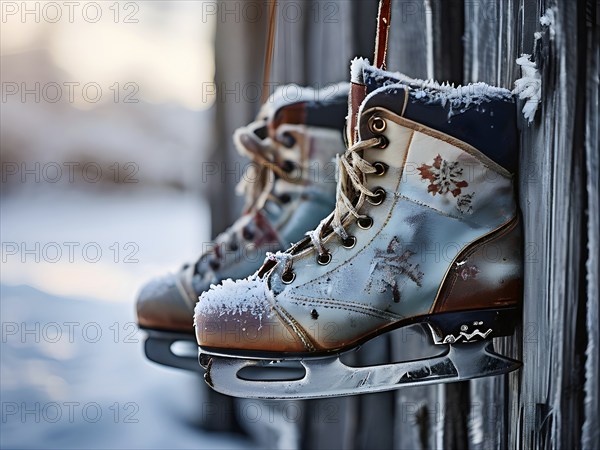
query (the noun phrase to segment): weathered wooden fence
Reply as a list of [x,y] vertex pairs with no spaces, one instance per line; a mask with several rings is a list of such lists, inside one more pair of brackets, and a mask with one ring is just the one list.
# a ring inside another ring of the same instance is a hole
[[[595,0],[513,0],[491,1],[449,0],[397,1],[393,5],[388,68],[419,78],[429,78],[461,84],[480,81],[512,89],[521,72],[515,61],[522,53],[531,54],[541,78],[541,101],[533,123],[521,120],[522,143],[518,176],[519,196],[525,224],[525,280],[523,324],[515,336],[497,341],[498,351],[524,361],[523,369],[508,376],[449,385],[409,388],[389,393],[320,401],[262,404],[272,413],[252,422],[241,416],[242,425],[268,447],[343,448],[452,449],[537,448],[600,449],[598,384],[600,379],[599,248],[599,99],[600,45],[599,28],[600,6]],[[353,56],[372,56],[377,1],[281,1],[279,19],[272,81],[319,85],[348,79],[349,61]],[[216,36],[218,88],[261,81],[266,22],[241,19],[218,20]],[[259,106],[258,99],[241,98],[236,103],[225,97],[216,104],[220,140],[215,158],[226,165],[238,162],[230,143],[232,129],[252,119]],[[416,329],[373,343],[368,354],[374,360],[385,358],[406,359],[427,345],[425,337]],[[240,205],[233,200],[232,182],[215,188],[213,203],[223,211],[212,220],[217,231],[229,222]],[[255,405],[241,399],[237,412]],[[229,209],[222,209],[224,198],[230,201]],[[290,410],[302,412],[290,419]],[[301,15],[293,17],[292,5]]]

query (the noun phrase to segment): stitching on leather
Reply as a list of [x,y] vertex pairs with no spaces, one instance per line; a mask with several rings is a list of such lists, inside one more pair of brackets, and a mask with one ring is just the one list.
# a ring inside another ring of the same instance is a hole
[[354,302],[348,302],[330,299],[307,297],[291,295],[290,297],[295,304],[299,305],[308,303],[311,304],[318,304],[322,306],[337,309],[341,309],[365,314],[391,320],[398,320],[404,317],[390,312],[384,311]]
[[297,321],[290,316],[288,312],[283,309],[280,305],[273,304],[272,307],[274,311],[280,318],[297,336],[302,342],[306,349],[310,351],[314,351],[315,347],[311,341],[308,337],[306,333]]

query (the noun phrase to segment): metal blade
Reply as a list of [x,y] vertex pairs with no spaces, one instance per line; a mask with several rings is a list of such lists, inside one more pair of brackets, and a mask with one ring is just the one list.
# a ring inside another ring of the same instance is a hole
[[262,360],[250,360],[212,356],[205,378],[208,384],[218,392],[236,397],[266,399],[308,399],[379,392],[408,386],[452,382],[507,373],[520,367],[519,362],[494,353],[491,341],[469,344],[451,345],[445,354],[431,358],[366,367],[352,367],[343,363],[338,355],[327,358],[304,359],[299,362],[304,367],[305,376],[299,379],[257,380],[244,379],[242,374],[246,368],[258,368],[265,370],[276,367],[277,362]]
[[203,372],[203,368],[198,363],[198,357],[196,352],[189,355],[173,354],[173,344],[181,342],[192,342],[195,347],[197,345],[193,335],[189,336],[184,334],[172,333],[162,333],[157,331],[149,333],[144,343],[144,350],[147,358],[152,361],[159,364],[175,368],[197,372]]

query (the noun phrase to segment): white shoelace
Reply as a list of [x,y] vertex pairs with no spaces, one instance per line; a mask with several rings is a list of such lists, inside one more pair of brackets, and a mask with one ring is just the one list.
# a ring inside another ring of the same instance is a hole
[[[329,225],[342,240],[346,240],[349,236],[345,228],[351,220],[356,220],[367,217],[358,213],[367,198],[375,195],[365,185],[365,174],[375,173],[377,168],[360,156],[359,152],[381,143],[379,138],[372,138],[357,142],[342,155],[337,157],[338,170],[337,174],[336,203],[334,211],[324,219],[320,223],[313,231],[309,231],[306,235],[310,238],[312,244],[317,250],[320,255],[326,252],[323,246],[323,230]],[[358,192],[358,199],[355,198]]]
[[244,193],[245,199],[244,212],[255,212],[263,208],[266,202],[271,196],[276,176],[288,182],[295,184],[303,184],[305,180],[297,177],[293,177],[283,169],[274,161],[279,149],[283,144],[271,138],[259,139],[250,126],[236,130],[235,139],[237,149],[240,154],[249,158],[253,163],[238,184],[237,190]]
[[[302,177],[292,176],[274,162],[283,144],[275,139],[270,138],[260,139],[254,131],[258,127],[264,126],[264,122],[260,121],[239,129],[234,133],[234,139],[238,153],[249,158],[253,163],[243,175],[236,189],[243,193],[245,197],[244,216],[256,213],[261,210],[269,199],[279,202],[272,194],[276,180],[276,176],[285,181],[294,184],[305,184],[308,182]],[[230,247],[235,242],[238,248],[242,248],[246,240],[240,232],[240,227],[237,222],[216,237],[215,242],[219,246]],[[215,251],[209,251],[200,256],[195,265],[195,273],[200,273],[200,265],[202,261]]]

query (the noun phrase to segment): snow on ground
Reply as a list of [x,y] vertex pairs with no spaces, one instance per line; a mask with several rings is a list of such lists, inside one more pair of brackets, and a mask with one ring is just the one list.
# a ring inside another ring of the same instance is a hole
[[27,284],[54,295],[92,298],[120,302],[132,302],[141,284],[150,278],[179,268],[183,262],[195,260],[209,238],[209,212],[207,206],[199,196],[175,191],[148,191],[126,186],[116,190],[108,190],[102,193],[77,190],[50,189],[40,188],[3,197],[0,207],[0,229],[2,236],[2,282],[6,284]]
[[[0,448],[246,448],[252,444],[240,436],[204,432],[197,426],[205,414],[210,414],[212,405],[203,400],[204,384],[198,375],[161,367],[147,361],[142,353],[143,335],[135,326],[134,297],[141,283],[152,276],[177,267],[186,259],[194,256],[208,236],[208,212],[199,198],[180,193],[132,192],[79,193],[60,190],[40,195],[29,193],[3,198],[0,207],[0,221],[2,237],[2,266],[0,313],[2,325],[0,360],[1,397]],[[75,242],[73,257],[50,254],[49,243]],[[137,263],[124,263],[122,245],[131,241],[138,246]],[[92,253],[84,257],[79,250],[89,242],[97,244],[103,253],[96,263],[91,262]],[[116,260],[110,246],[117,241],[122,251]],[[31,253],[23,252],[23,243]],[[41,243],[37,253],[35,243]]]

